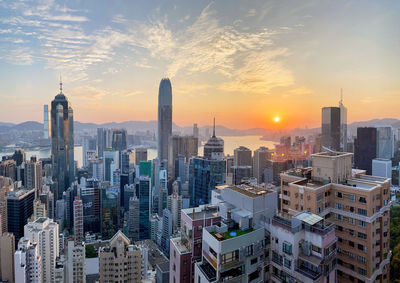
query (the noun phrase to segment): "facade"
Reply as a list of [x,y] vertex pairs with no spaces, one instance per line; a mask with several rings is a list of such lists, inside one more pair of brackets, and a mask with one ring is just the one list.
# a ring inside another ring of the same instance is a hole
[[79,196],[76,196],[74,201],[73,204],[74,234],[74,239],[76,243],[82,243],[84,240],[84,229],[83,208],[83,202],[80,198]]
[[63,193],[70,185],[74,180],[74,150],[73,111],[70,103],[62,92],[62,83],[60,83],[60,92],[51,103],[51,128],[52,148],[51,152],[53,175],[53,181],[56,182],[55,198],[56,200],[61,199]]
[[147,148],[136,148],[135,151],[135,165],[139,165],[140,163],[140,161],[147,161]]
[[372,160],[372,175],[374,176],[383,177],[391,179],[392,177],[392,160],[376,158]]
[[209,203],[211,195],[211,191],[218,185],[224,184],[226,179],[226,160],[219,160],[200,158],[193,158],[190,160],[189,173],[189,189],[191,193],[192,199],[191,201],[193,206],[196,206]]
[[272,151],[265,147],[260,147],[260,148],[254,151],[253,164],[253,175],[257,180],[259,184],[263,183],[264,182],[264,178],[263,177],[265,168],[267,168],[268,164],[268,160],[272,158],[271,157]]
[[43,185],[42,178],[42,162],[36,160],[36,157],[32,157],[30,161],[25,162],[24,178],[25,182],[24,183],[24,187],[27,189],[35,189],[36,193],[36,196],[39,196],[41,190]]
[[202,256],[202,228],[212,225],[220,224],[221,218],[218,214],[218,207],[214,205],[204,205],[199,207],[184,209],[181,210],[181,233],[179,237],[171,238],[170,241],[170,264],[169,268],[170,272],[169,282],[186,283],[194,282],[194,263],[200,260]]
[[55,274],[56,260],[59,255],[59,231],[58,224],[52,220],[48,218],[39,218],[33,222],[28,223],[24,228],[24,240],[22,241],[28,240],[33,243],[38,243],[38,252],[41,258],[42,264],[42,278],[43,282],[54,282],[55,278]]
[[101,189],[101,233],[104,239],[109,239],[118,231],[120,222],[119,204],[120,204],[119,197],[119,188],[115,187],[105,187]]
[[157,150],[158,154],[158,158],[165,169],[168,164],[168,146],[169,140],[172,134],[172,88],[170,80],[167,78],[165,78],[160,81],[158,100],[158,136],[157,134],[158,143]]
[[352,153],[323,152],[312,155],[313,168],[303,169],[293,169],[281,174],[282,178],[280,200],[280,210],[283,215],[289,218],[301,211],[307,211],[320,216],[336,225],[336,235],[338,237],[337,276],[338,283],[357,279],[360,282],[374,282],[378,279],[382,282],[389,282],[389,272],[390,250],[389,244],[390,234],[389,220],[390,200],[390,179],[380,177],[365,175],[365,171],[352,169]]
[[150,226],[151,204],[151,179],[148,177],[141,176],[139,182],[139,208],[140,206],[139,214],[139,236],[140,240],[149,239],[150,235]]
[[139,199],[135,196],[129,198],[129,203],[128,220],[129,238],[133,241],[139,241],[139,213],[140,203]]
[[239,146],[241,147],[234,149],[234,166],[251,166],[253,165],[252,158],[252,151],[249,149],[243,146]]
[[233,175],[232,184],[236,185],[239,184],[245,180],[247,180],[252,177],[252,167],[250,166],[232,166],[232,171]]
[[169,158],[168,156],[169,164],[169,172],[171,172],[170,177],[174,180],[176,179],[175,164],[178,157],[184,157],[187,162],[191,157],[198,157],[198,151],[199,141],[197,137],[191,136],[181,136],[175,135],[170,138],[169,149]]
[[215,119],[214,117],[213,134],[211,138],[210,138],[204,146],[204,154],[203,154],[205,159],[222,159],[224,155],[224,143],[223,139],[216,137],[215,130]]
[[180,214],[182,207],[182,197],[179,193],[177,189],[177,187],[175,187],[173,193],[167,197],[167,209],[171,212],[172,220],[172,229],[174,233],[180,230],[181,222],[181,212]]
[[48,106],[46,103],[43,108],[43,115],[44,113],[43,120],[43,138],[45,139],[49,139],[51,134],[50,119],[50,115],[49,111]]
[[377,132],[377,150],[376,157],[379,158],[386,159],[390,159],[393,157],[394,153],[394,138],[393,131],[391,126],[385,126],[381,125],[383,126],[376,126]]
[[119,152],[109,148],[107,148],[107,149],[103,151],[103,180],[106,181],[110,181],[112,180],[113,172],[117,169],[119,169]]
[[372,175],[372,160],[377,157],[377,129],[373,127],[363,127],[361,128],[357,128],[357,137],[354,142],[354,160],[355,168],[365,170],[368,175]]
[[274,216],[270,225],[271,249],[271,282],[297,282],[301,283],[324,282],[339,282],[336,278],[336,269],[337,239],[335,235],[335,229],[333,223],[325,223],[322,217],[316,215],[308,212],[301,212],[288,219],[278,216]]
[[85,243],[74,243],[74,241],[68,241],[67,247],[66,274],[66,282],[71,283],[86,283],[86,272],[85,249]]
[[15,282],[14,273],[14,263],[15,243],[15,239],[13,233],[3,233],[2,234],[0,230],[0,281],[12,283]]
[[347,146],[347,109],[344,105],[343,102],[343,98],[342,96],[340,102],[339,100],[340,116],[340,151],[344,152],[348,151]]
[[141,282],[141,251],[136,246],[132,245],[129,239],[119,230],[112,238],[107,246],[100,248],[99,253],[99,264],[100,282],[108,283],[121,282]]
[[21,238],[18,244],[18,247],[14,255],[14,268],[15,282],[39,283],[43,283],[42,270],[42,259],[39,253],[39,248],[37,243],[29,240],[25,238]]
[[339,107],[323,107],[322,110],[322,146],[328,149],[336,151],[340,151],[341,124],[341,116]]
[[88,165],[88,160],[96,158],[97,154],[96,148],[97,146],[96,141],[97,143],[96,139],[90,136],[83,136],[82,139],[82,165],[85,169]]
[[7,231],[14,234],[15,240],[18,244],[19,239],[24,236],[24,225],[27,224],[29,217],[31,217],[33,213],[33,204],[35,196],[35,189],[29,190],[21,189],[16,191],[9,191],[5,198],[7,206],[7,221],[8,227]]
[[126,149],[127,149],[127,133],[125,129],[113,129],[112,134],[112,147],[113,149],[118,151],[121,152]]

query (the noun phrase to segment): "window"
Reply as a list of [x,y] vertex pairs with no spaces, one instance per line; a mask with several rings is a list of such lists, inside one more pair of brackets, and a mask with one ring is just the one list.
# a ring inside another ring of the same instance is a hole
[[238,250],[235,250],[235,251],[227,253],[222,255],[222,264],[224,264],[232,262],[238,259]]
[[363,233],[359,232],[358,233],[358,237],[362,239],[367,239],[367,235]]
[[291,203],[287,200],[283,199],[283,203],[284,205],[288,205]]
[[290,194],[287,190],[283,190],[283,194],[287,196],[290,196]]
[[362,275],[366,275],[366,270],[361,268],[358,268],[358,273]]
[[318,194],[317,197],[317,202],[318,202],[322,200],[323,194],[321,193],[322,194]]
[[291,269],[291,260],[290,260],[286,258],[284,258],[284,266],[289,269]]
[[366,227],[366,222],[364,221],[358,220],[358,226],[362,227]]
[[367,216],[367,210],[365,209],[358,208],[358,214],[362,215]]
[[316,252],[321,254],[322,252],[321,248],[314,245],[311,245],[312,251]]
[[334,218],[337,220],[343,220],[343,216],[339,214],[334,213]]
[[253,259],[250,261],[250,264],[253,265],[257,263],[258,262],[258,258],[257,257]]
[[283,252],[289,255],[293,254],[292,253],[292,245],[288,243],[284,242],[283,241],[282,248]]
[[259,276],[259,271],[257,270],[255,271],[250,274],[249,274],[248,278],[248,282],[252,281],[258,278]]
[[253,255],[253,245],[250,245],[246,247],[246,251],[245,254],[246,256],[250,256]]
[[342,193],[340,192],[335,192],[335,196],[338,198],[342,198]]
[[342,210],[342,204],[338,203],[335,203],[335,208],[341,210]]
[[354,242],[352,241],[347,242],[349,243],[349,246],[354,247]]
[[364,251],[366,251],[366,247],[364,245],[360,244],[358,244],[358,249]]
[[212,255],[216,258],[217,258],[217,253],[210,247],[209,246],[209,250]]
[[366,263],[366,258],[362,256],[358,255],[357,258],[358,261],[362,263]]
[[361,203],[362,203],[366,204],[367,202],[365,197],[358,197],[358,201]]
[[353,253],[349,252],[348,253],[348,257],[351,259],[353,259],[355,256]]

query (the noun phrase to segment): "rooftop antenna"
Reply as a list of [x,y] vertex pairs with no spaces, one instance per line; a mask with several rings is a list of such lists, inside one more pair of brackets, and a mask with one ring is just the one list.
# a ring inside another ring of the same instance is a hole
[[213,125],[213,137],[215,137],[215,118],[214,116]]
[[343,90],[341,87],[340,94],[340,105],[343,105]]
[[60,92],[62,95],[62,78],[60,74],[60,84],[59,82],[60,88]]

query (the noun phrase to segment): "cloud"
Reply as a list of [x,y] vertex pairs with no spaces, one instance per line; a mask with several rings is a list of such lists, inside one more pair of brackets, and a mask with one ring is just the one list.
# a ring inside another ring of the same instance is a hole
[[94,100],[99,100],[101,99],[105,96],[109,94],[105,91],[101,89],[86,85],[82,86],[75,87],[69,90],[67,88],[68,96],[73,99]]
[[247,16],[250,17],[252,17],[256,15],[256,10],[255,9],[251,9],[247,12]]
[[12,64],[19,65],[32,65],[34,61],[33,56],[28,48],[20,47],[22,48],[14,48],[0,58],[4,59],[8,62]]
[[313,91],[306,87],[302,87],[304,86],[300,87],[299,87],[291,89],[287,91],[283,94],[282,95],[283,98],[290,98],[296,96],[298,96],[309,95],[313,93]]
[[144,94],[142,93],[144,92],[137,90],[133,91],[130,91],[126,93],[123,94],[123,96],[128,97],[135,96],[140,94]]

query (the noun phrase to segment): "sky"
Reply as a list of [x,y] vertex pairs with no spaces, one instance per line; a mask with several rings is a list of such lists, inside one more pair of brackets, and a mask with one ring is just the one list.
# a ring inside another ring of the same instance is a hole
[[94,0],[52,1],[10,1],[0,0],[0,122],[42,121],[43,105],[49,103],[59,91],[60,74],[63,82],[63,92],[68,98],[74,110],[74,119],[81,122],[103,122],[137,120],[157,120],[158,84],[163,76],[171,79],[173,94],[173,121],[181,126],[211,124],[215,115],[218,124],[240,129],[251,128],[289,129],[296,127],[315,127],[320,125],[321,107],[338,105],[342,87],[344,104],[348,109],[348,122],[382,118],[400,118],[400,1],[286,1],[242,1],[232,0],[210,1],[108,1]]

